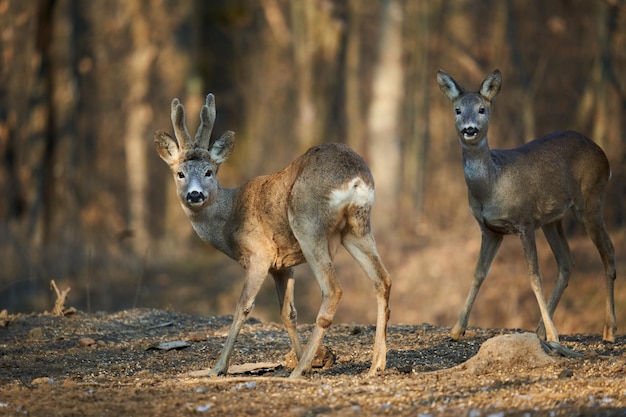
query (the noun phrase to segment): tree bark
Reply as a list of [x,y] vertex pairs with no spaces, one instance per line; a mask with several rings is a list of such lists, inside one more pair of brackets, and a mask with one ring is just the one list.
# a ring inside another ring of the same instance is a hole
[[375,222],[380,228],[387,230],[395,225],[398,216],[398,196],[400,188],[400,141],[398,125],[400,121],[399,117],[401,105],[403,99],[404,73],[402,62],[402,11],[398,0],[384,0],[382,4],[378,50],[378,59],[375,66],[372,88],[372,97],[367,118],[368,140],[368,154],[371,167],[376,183],[377,204],[374,212]]
[[429,126],[429,113],[430,79],[428,50],[429,36],[429,6],[433,2],[409,2],[405,8],[409,21],[416,23],[405,28],[404,49],[407,55],[406,74],[406,87],[407,95],[404,105],[405,110],[404,115],[406,132],[402,155],[402,191],[400,195],[400,208],[403,230],[418,233],[422,222],[425,175],[427,168],[427,161]]
[[345,99],[347,144],[361,154],[365,153],[362,109],[361,80],[360,74],[361,62],[361,23],[360,8],[361,0],[348,0],[348,27],[346,37],[345,80]]
[[132,22],[131,29],[132,51],[128,59],[128,95],[125,103],[126,111],[126,126],[124,138],[128,184],[129,221],[133,237],[133,248],[140,255],[147,250],[149,243],[149,234],[147,224],[147,207],[149,203],[147,197],[147,180],[149,176],[146,158],[146,138],[148,134],[147,128],[152,119],[152,109],[148,102],[149,81],[151,65],[156,55],[156,48],[150,43],[150,25],[146,17],[146,11],[138,1],[124,2],[129,23]]

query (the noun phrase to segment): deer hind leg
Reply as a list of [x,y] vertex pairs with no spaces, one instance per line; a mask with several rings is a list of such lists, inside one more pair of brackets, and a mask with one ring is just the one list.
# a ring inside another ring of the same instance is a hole
[[292,267],[278,271],[272,271],[271,273],[274,279],[280,306],[280,313],[282,322],[286,329],[291,341],[292,346],[298,360],[302,357],[302,347],[297,332],[297,313],[294,301],[294,271]]
[[376,293],[377,303],[377,313],[376,332],[373,353],[372,363],[368,375],[374,375],[379,371],[383,371],[386,366],[386,340],[387,326],[390,314],[389,305],[389,298],[391,286],[391,279],[378,254],[373,236],[369,232],[363,236],[359,236],[353,233],[348,233],[343,238],[343,245],[359,264],[372,282]]
[[459,319],[452,329],[450,335],[453,340],[458,340],[464,334],[467,327],[470,313],[479,290],[489,270],[495,255],[500,247],[503,237],[501,234],[497,234],[483,228],[482,235],[481,245],[478,259],[474,274],[473,282],[460,315]]
[[[326,236],[320,237],[318,232],[318,237],[309,235],[305,237],[301,236],[294,230],[300,244],[302,251],[320,286],[322,299],[321,306],[316,319],[316,324],[310,336],[307,344],[297,365],[291,373],[290,378],[298,378],[305,374],[310,372],[313,360],[320,346],[327,329],[332,323],[333,318],[342,294],[342,290],[336,276],[336,273],[332,265],[332,259],[329,250],[329,241]],[[308,228],[303,230],[312,230],[315,228]]]
[[528,269],[528,274],[530,279],[531,287],[537,300],[546,332],[546,340],[549,342],[554,342],[558,343],[558,334],[550,316],[549,310],[543,293],[541,276],[539,272],[534,228],[528,227],[520,233],[520,237],[523,247]]
[[617,329],[614,306],[614,283],[616,276],[614,248],[609,235],[605,228],[602,216],[602,205],[600,204],[591,210],[587,209],[582,218],[585,228],[598,250],[605,268],[606,291],[605,306],[605,324],[603,332],[603,340],[612,343],[615,341],[615,333]]
[[[556,260],[558,268],[558,275],[548,303],[548,309],[550,317],[552,317],[564,291],[568,284],[572,269],[572,260],[569,247],[563,229],[561,220],[544,225],[542,229]],[[540,320],[537,327],[537,335],[545,339],[546,335],[544,323]]]
[[225,343],[219,358],[217,362],[209,372],[209,376],[217,376],[225,374],[227,372],[234,344],[240,330],[254,306],[255,299],[269,268],[264,268],[259,266],[255,267],[254,259],[251,259],[251,267],[247,270],[246,279],[239,299],[236,308],[231,326]]

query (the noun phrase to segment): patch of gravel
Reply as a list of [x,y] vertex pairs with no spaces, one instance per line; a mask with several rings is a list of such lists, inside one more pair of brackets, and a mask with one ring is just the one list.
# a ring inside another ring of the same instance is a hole
[[[319,416],[393,415],[510,416],[540,415],[553,416],[597,416],[626,415],[626,338],[620,335],[614,344],[603,344],[600,335],[566,335],[561,337],[563,346],[582,353],[582,357],[570,358],[540,354],[532,345],[534,335],[522,335],[516,330],[471,328],[460,342],[451,341],[448,329],[429,325],[391,325],[388,332],[387,370],[375,377],[367,377],[375,330],[373,326],[358,324],[332,325],[323,341],[334,355],[334,363],[318,369],[305,379],[294,382],[285,378],[290,371],[282,365],[254,370],[258,363],[283,364],[290,349],[289,340],[281,325],[249,319],[238,338],[231,363],[253,371],[219,378],[193,377],[193,372],[209,368],[218,356],[230,325],[231,317],[200,317],[160,310],[136,309],[112,313],[85,314],[80,312],[66,317],[43,315],[12,315],[0,330],[0,414],[62,416],[256,415]],[[188,347],[166,350],[153,349],[159,343],[185,341]],[[515,347],[505,340],[521,338],[532,344]],[[298,327],[304,340],[313,327],[305,325]]]

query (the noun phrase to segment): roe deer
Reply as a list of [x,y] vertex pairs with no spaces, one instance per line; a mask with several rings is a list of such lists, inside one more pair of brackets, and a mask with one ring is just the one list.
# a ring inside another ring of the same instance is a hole
[[[471,288],[458,321],[451,331],[451,337],[456,340],[465,332],[472,305],[504,236],[508,234],[518,234],[522,242],[532,289],[539,305],[541,316],[536,332],[553,344],[558,344],[558,334],[551,318],[570,277],[572,261],[567,241],[563,232],[562,219],[568,210],[572,209],[585,228],[598,250],[604,265],[606,276],[605,324],[602,339],[614,343],[616,327],[614,308],[614,281],[616,277],[613,246],[603,223],[603,210],[605,189],[611,174],[607,157],[599,146],[583,135],[573,131],[557,131],[511,150],[490,150],[487,139],[487,133],[492,101],[501,89],[502,79],[500,71],[495,70],[485,78],[477,92],[468,92],[441,69],[436,76],[442,93],[453,103],[455,114],[455,128],[461,145],[464,174],[468,192],[470,210],[480,226],[482,238],[479,256]],[[539,272],[534,230],[541,227],[557,262],[558,277],[547,305],[542,290],[542,279]]]
[[[182,207],[198,236],[241,264],[246,271],[245,281],[225,344],[218,360],[209,372],[212,376],[226,374],[236,337],[252,308],[261,285],[268,273],[273,277],[278,295],[282,319],[299,362],[289,377],[296,378],[311,371],[312,362],[327,329],[331,325],[342,291],[332,264],[337,247],[341,243],[360,265],[374,285],[378,306],[373,358],[369,374],[373,375],[386,367],[386,332],[389,315],[388,305],[391,280],[379,257],[370,226],[370,215],[374,197],[374,181],[366,163],[359,155],[343,144],[323,144],[310,149],[276,174],[256,177],[233,189],[222,188],[216,177],[219,167],[230,155],[234,147],[234,132],[228,131],[216,138],[210,139],[215,117],[214,95],[209,94],[200,114],[201,124],[193,142],[186,128],[184,109],[177,98],[171,102],[171,117],[176,139],[164,131],[156,131],[154,140],[158,154],[171,168]],[[294,303],[294,266],[308,262],[321,288],[322,300],[314,329],[303,351],[296,330],[296,311]]]

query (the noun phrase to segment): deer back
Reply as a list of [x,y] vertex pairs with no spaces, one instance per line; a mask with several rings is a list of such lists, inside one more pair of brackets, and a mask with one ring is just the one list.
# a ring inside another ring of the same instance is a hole
[[268,246],[268,251],[273,253],[272,267],[278,269],[304,262],[299,243],[294,232],[294,228],[301,237],[330,236],[337,233],[346,226],[351,214],[358,212],[367,217],[368,228],[374,187],[373,178],[364,160],[346,145],[331,143],[313,147],[277,173],[253,178],[234,190],[232,218],[225,226],[225,231],[232,239],[232,244],[238,246],[237,251],[244,263],[248,255],[259,251],[260,241]]

